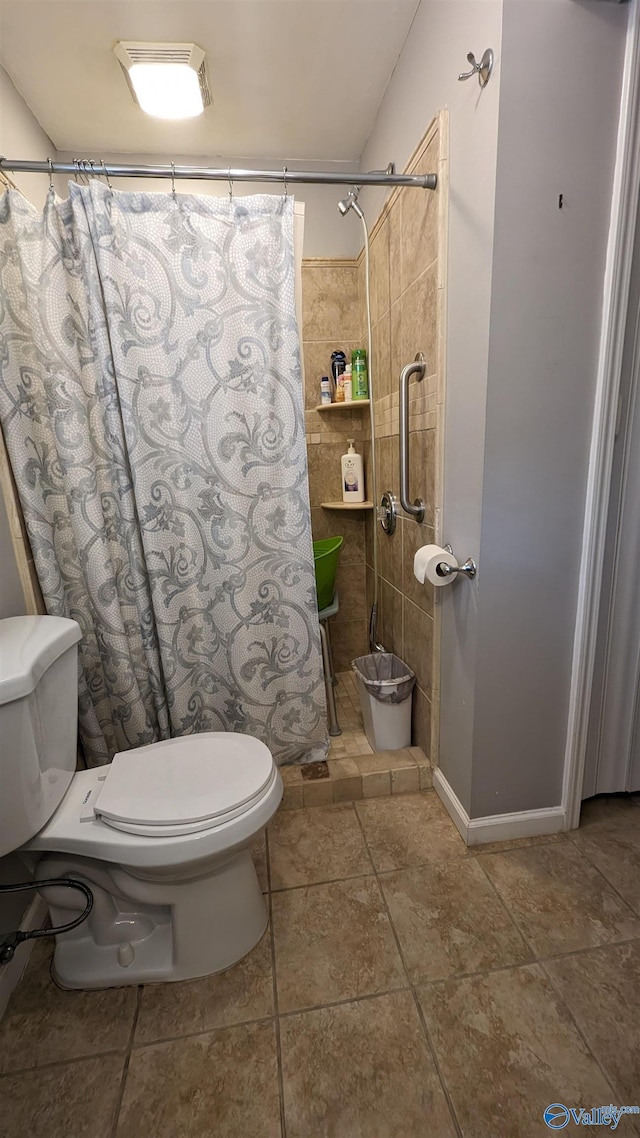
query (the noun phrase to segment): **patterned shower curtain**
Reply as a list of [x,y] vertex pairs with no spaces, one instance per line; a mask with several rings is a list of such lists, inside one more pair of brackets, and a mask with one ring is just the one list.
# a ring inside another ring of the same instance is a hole
[[327,738],[310,522],[299,341],[295,315],[292,198],[261,196],[232,200],[182,195],[115,192],[95,180],[86,187],[70,184],[70,198],[62,202],[50,194],[42,214],[13,190],[0,197],[0,415],[47,611],[75,619],[82,628],[79,674],[80,735],[91,765],[107,762],[116,752],[175,735],[210,730],[243,731],[263,739],[280,763],[325,757]]

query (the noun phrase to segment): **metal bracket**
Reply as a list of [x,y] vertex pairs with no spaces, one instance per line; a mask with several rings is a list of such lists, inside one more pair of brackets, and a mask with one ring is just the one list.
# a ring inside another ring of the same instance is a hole
[[387,490],[383,494],[381,498],[381,503],[377,510],[377,517],[384,532],[390,536],[395,532],[397,521],[397,500],[391,491]]
[[458,74],[458,81],[465,81],[477,74],[481,88],[486,86],[491,76],[494,63],[494,54],[492,48],[487,48],[478,64],[472,51],[467,54],[467,60],[472,66],[471,71]]
[[[470,579],[475,578],[477,571],[477,564],[473,558],[468,558],[464,563],[457,568],[452,568],[443,561],[437,568],[438,573],[445,577],[455,574],[462,573]],[[448,543],[443,547],[450,555],[455,556],[452,546]]]

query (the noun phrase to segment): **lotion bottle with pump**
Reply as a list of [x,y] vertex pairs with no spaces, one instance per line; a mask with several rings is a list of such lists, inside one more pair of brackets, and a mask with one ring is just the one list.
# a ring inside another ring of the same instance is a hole
[[353,439],[348,439],[349,444],[347,452],[341,458],[343,502],[348,503],[361,503],[365,501],[363,461],[361,456],[356,453]]

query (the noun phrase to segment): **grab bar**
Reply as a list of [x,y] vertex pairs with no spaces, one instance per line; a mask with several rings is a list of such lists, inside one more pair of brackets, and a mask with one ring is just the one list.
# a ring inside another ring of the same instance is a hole
[[409,499],[409,415],[408,411],[409,391],[409,380],[412,375],[416,375],[419,381],[423,379],[426,371],[426,367],[423,352],[418,352],[413,363],[406,365],[402,370],[400,378],[399,421],[400,484],[400,497],[401,505],[404,511],[414,517],[417,522],[423,522],[425,513],[425,505],[423,500],[418,498],[412,504]]

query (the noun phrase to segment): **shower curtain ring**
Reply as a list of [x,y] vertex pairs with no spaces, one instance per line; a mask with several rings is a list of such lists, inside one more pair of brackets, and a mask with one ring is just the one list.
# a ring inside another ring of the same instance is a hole
[[229,166],[228,171],[229,193],[230,202],[233,202],[233,183],[231,175],[231,169]]
[[53,166],[50,156],[47,159],[49,170],[49,192],[53,194],[55,192],[53,182]]
[[172,196],[176,201],[175,180],[175,163],[171,161],[171,177],[172,188],[171,190]]
[[286,200],[288,196],[288,192],[287,177],[288,167],[285,165],[283,169],[284,193],[284,197]]
[[105,179],[109,189],[113,192],[113,187],[105,164],[104,159],[101,158],[100,161]]

